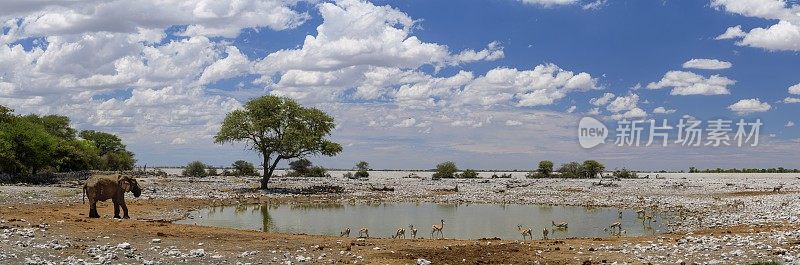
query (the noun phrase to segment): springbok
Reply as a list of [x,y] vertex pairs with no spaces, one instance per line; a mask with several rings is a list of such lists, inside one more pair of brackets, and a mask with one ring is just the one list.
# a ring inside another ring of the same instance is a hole
[[351,231],[349,227],[347,228],[346,228],[342,231],[340,233],[340,237],[349,237],[350,235],[350,233]]
[[551,221],[552,225],[553,226],[557,227],[559,229],[567,229],[568,227],[568,223],[564,222],[556,223],[553,221]]
[[409,230],[411,234],[412,238],[412,239],[416,239],[417,231],[418,230],[414,228],[413,224],[411,225],[409,225]]
[[441,237],[439,238],[443,238],[443,231],[442,231],[445,224],[445,223],[442,218],[441,223],[442,224],[433,224],[432,227],[431,237],[432,239],[434,235],[437,231],[439,233]]
[[543,228],[542,234],[543,236],[543,240],[547,240],[548,238],[548,236],[549,232],[547,228]]
[[359,237],[362,237],[369,238],[369,232],[368,228],[364,227],[361,227],[359,231]]
[[640,218],[645,215],[645,211],[644,209],[640,209],[636,211],[637,215],[637,218]]
[[613,234],[616,228],[617,232],[621,234],[622,231],[621,226],[621,222],[615,222],[611,224],[607,229],[608,230]]
[[518,225],[517,227],[519,232],[520,232],[523,237],[523,240],[527,239],[526,238],[526,236],[529,236],[531,239],[532,241],[532,232],[530,228],[527,228],[523,229],[521,225]]
[[398,239],[402,236],[403,239],[405,239],[405,229],[401,227],[402,228],[397,229],[397,230],[394,236],[392,236],[392,238],[396,238]]

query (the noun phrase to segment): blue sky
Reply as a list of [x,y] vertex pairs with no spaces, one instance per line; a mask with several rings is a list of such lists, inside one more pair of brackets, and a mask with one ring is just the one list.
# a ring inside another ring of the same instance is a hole
[[[800,108],[800,6],[795,1],[763,0],[654,1],[521,0],[409,1],[309,1],[271,0],[238,2],[198,1],[161,5],[151,1],[114,1],[103,3],[66,3],[31,7],[22,1],[12,1],[1,11],[0,66],[0,103],[25,113],[69,115],[79,129],[97,129],[120,133],[143,165],[179,165],[195,159],[220,166],[238,159],[260,161],[257,155],[238,146],[218,146],[210,142],[225,114],[252,98],[266,94],[284,95],[331,113],[340,124],[331,137],[344,145],[344,153],[334,158],[311,159],[328,167],[350,167],[357,160],[368,160],[377,168],[427,168],[448,159],[468,169],[532,168],[538,160],[549,159],[558,163],[595,158],[613,167],[641,169],[684,169],[690,167],[799,167],[800,133],[795,125]],[[604,146],[587,150],[577,146],[577,121],[584,116],[596,117],[613,129],[619,119],[667,119],[673,124],[682,118],[748,120],[762,119],[761,146],[749,148],[678,147],[654,148],[613,146],[613,135]]]

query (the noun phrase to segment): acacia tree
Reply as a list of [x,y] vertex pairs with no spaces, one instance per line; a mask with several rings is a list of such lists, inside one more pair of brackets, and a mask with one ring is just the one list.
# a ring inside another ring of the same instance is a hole
[[278,163],[282,160],[300,158],[315,155],[333,156],[341,152],[342,146],[326,138],[335,127],[333,118],[319,109],[302,106],[290,98],[268,95],[251,100],[241,109],[228,113],[221,126],[220,130],[215,137],[214,142],[220,144],[238,142],[245,142],[250,148],[259,152],[263,159],[264,172],[261,182],[261,189],[267,189],[269,181]]

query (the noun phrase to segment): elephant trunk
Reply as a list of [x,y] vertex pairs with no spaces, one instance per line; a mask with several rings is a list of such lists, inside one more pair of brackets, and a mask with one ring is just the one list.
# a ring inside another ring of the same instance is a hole
[[85,204],[86,192],[86,185],[84,185],[83,188],[83,193],[82,200],[83,204]]
[[141,191],[140,186],[139,188],[137,184],[136,186],[133,187],[132,192],[134,196],[135,197],[139,197],[141,195]]

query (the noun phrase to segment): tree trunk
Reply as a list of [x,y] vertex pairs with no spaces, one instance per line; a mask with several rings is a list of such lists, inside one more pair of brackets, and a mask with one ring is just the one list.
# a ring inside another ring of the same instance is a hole
[[264,173],[263,177],[261,181],[261,189],[265,189],[264,190],[268,189],[268,183],[278,163],[281,159],[282,158],[279,154],[270,166],[269,163],[269,159],[267,156],[264,160]]
[[269,156],[265,155],[264,154],[264,159],[263,163],[264,171],[263,176],[261,180],[261,185],[260,189],[264,190],[268,189],[268,183],[272,173],[268,168],[269,166]]

